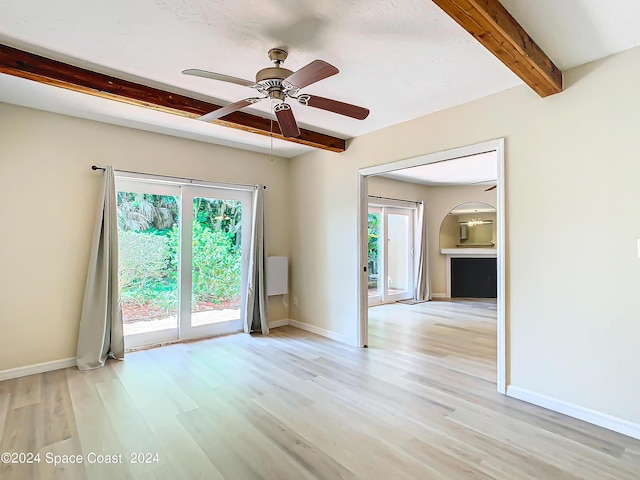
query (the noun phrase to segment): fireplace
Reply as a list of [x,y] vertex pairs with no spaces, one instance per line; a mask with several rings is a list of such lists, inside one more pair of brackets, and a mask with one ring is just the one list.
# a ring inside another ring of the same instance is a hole
[[497,258],[454,258],[451,258],[451,297],[490,298],[497,298]]
[[456,248],[454,249],[442,249],[440,253],[446,256],[446,296],[450,298],[462,297],[475,298],[497,298],[497,248]]

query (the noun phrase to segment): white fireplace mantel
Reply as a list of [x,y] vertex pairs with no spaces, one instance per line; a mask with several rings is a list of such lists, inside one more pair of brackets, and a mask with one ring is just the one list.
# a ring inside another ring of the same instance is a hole
[[497,257],[497,249],[493,248],[452,248],[450,249],[441,249],[441,254],[451,257]]
[[490,257],[497,258],[497,249],[493,248],[451,248],[449,249],[441,249],[440,253],[446,256],[446,279],[447,297],[451,298],[451,258],[483,258]]

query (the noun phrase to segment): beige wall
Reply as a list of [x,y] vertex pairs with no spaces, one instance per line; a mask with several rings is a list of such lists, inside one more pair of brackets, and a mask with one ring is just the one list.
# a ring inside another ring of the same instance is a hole
[[[92,164],[112,165],[117,169],[130,170],[218,181],[250,184],[261,183],[268,185],[265,195],[266,242],[269,254],[289,256],[289,214],[288,160],[277,158],[271,164],[267,156],[259,154],[12,106],[0,103],[0,222],[0,370],[57,360],[75,356],[78,327],[101,175],[89,169]],[[270,320],[288,318],[288,311],[280,304],[280,297],[272,297],[269,306]]]
[[373,176],[368,178],[368,194],[371,195],[418,202],[427,200],[427,196],[429,191],[429,187],[423,185],[381,177]]
[[640,123],[640,47],[630,51],[566,72],[566,92],[543,99],[524,86],[353,139],[343,155],[317,151],[293,160],[290,170],[293,193],[292,292],[301,302],[292,308],[292,318],[336,333],[355,343],[357,324],[357,233],[358,169],[502,137],[506,138],[506,229],[508,382],[518,387],[634,422],[640,422],[640,387],[635,380],[634,366],[639,365],[640,262],[635,241],[640,235],[640,205],[637,201],[640,141],[636,128]]

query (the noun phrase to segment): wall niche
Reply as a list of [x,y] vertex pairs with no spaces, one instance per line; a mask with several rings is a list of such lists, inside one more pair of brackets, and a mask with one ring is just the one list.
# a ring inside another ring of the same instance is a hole
[[443,219],[440,230],[440,249],[467,248],[496,248],[496,208],[488,204],[479,202],[470,202],[456,206]]

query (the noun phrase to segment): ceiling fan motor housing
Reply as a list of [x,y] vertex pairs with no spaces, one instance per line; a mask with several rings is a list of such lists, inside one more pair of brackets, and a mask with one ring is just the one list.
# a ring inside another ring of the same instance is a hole
[[285,98],[283,83],[283,80],[290,76],[293,72],[290,70],[275,66],[277,67],[270,67],[260,70],[256,75],[256,79],[257,89],[271,98],[274,99],[284,100]]

